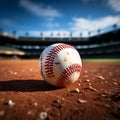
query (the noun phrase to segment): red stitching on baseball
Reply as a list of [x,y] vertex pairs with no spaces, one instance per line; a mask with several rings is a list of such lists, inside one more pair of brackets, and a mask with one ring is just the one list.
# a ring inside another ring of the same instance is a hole
[[62,72],[56,84],[58,85],[56,86],[64,87],[64,84],[65,82],[69,77],[72,73],[77,71],[81,72],[82,67],[78,64],[74,64],[72,65],[71,65]]
[[69,48],[76,49],[70,45],[64,44],[60,44],[58,45],[54,47],[53,46],[53,50],[52,48],[48,53],[48,56],[46,57],[45,66],[45,72],[47,77],[54,77],[53,66],[55,65],[53,63],[57,54],[62,50],[66,48]]

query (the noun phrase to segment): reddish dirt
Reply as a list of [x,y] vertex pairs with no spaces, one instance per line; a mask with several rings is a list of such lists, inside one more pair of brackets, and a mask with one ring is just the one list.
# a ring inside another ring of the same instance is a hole
[[57,88],[50,85],[45,82],[42,78],[39,72],[38,60],[0,60],[0,120],[116,120],[120,119],[120,63],[115,63],[107,62],[109,63],[97,62],[83,62],[83,66],[82,73],[79,80],[73,84],[65,88]]

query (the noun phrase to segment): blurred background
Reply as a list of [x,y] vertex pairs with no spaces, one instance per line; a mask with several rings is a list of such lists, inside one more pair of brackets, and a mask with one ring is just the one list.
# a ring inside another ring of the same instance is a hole
[[43,49],[50,45],[54,43],[66,43],[72,45],[79,51],[82,58],[120,58],[120,4],[120,0],[1,0],[0,3],[0,59],[38,59]]

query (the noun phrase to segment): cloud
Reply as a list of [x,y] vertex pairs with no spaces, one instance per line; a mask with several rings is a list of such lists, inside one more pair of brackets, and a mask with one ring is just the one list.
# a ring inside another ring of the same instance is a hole
[[56,22],[54,18],[52,17],[44,19],[45,20],[42,24],[42,26],[48,28],[46,29],[51,29],[60,27],[60,23]]
[[[35,30],[29,31],[30,36],[36,36],[40,37],[40,33],[42,32],[44,37],[51,37],[51,32],[53,35],[52,37],[70,37],[70,33],[72,32],[72,37],[80,37],[80,33],[82,33],[82,37],[86,37],[88,36],[88,32],[91,31],[91,35],[93,35],[97,34],[97,30],[100,29],[104,32],[104,29],[106,29],[110,27],[112,28],[112,25],[117,23],[118,26],[120,26],[120,16],[107,16],[102,18],[91,20],[93,19],[77,18],[73,18],[72,22],[70,23],[69,24],[69,30],[65,29],[52,30],[38,31]],[[56,25],[56,27],[60,25],[56,23],[55,27]],[[52,23],[50,26],[52,27]]]
[[49,22],[45,24],[46,27],[51,29],[54,28],[59,27],[61,25],[58,23]]
[[99,29],[105,29],[111,26],[112,26],[112,25],[117,23],[119,26],[120,22],[120,16],[107,16],[102,18],[91,20],[93,19],[78,18],[73,18],[73,21],[70,23],[68,24],[71,26],[71,30],[76,31],[86,32],[91,31],[95,31]]
[[42,4],[37,4],[33,2],[32,2],[29,0],[20,0],[20,4],[19,2],[20,6],[21,6],[25,9],[37,16],[38,16],[42,17],[40,16],[45,17],[60,17],[61,15],[61,13],[57,10],[53,8],[50,6],[45,6]]
[[114,11],[119,12],[120,12],[120,0],[108,0],[107,5],[111,7]]

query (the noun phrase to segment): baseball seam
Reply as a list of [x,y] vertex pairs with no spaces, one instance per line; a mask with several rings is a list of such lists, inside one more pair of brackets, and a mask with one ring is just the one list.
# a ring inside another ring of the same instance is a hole
[[47,77],[54,77],[54,73],[53,68],[54,64],[53,63],[55,59],[55,58],[60,51],[66,48],[69,48],[76,49],[70,45],[65,44],[61,44],[59,45],[58,45],[54,47],[49,51],[47,57],[46,55],[45,66],[45,73]]
[[78,64],[75,64],[71,65],[64,70],[61,74],[56,84],[58,85],[56,86],[63,87],[64,87],[64,84],[65,82],[69,77],[72,73],[77,72],[75,71],[81,72],[81,68],[82,69],[80,65]]

